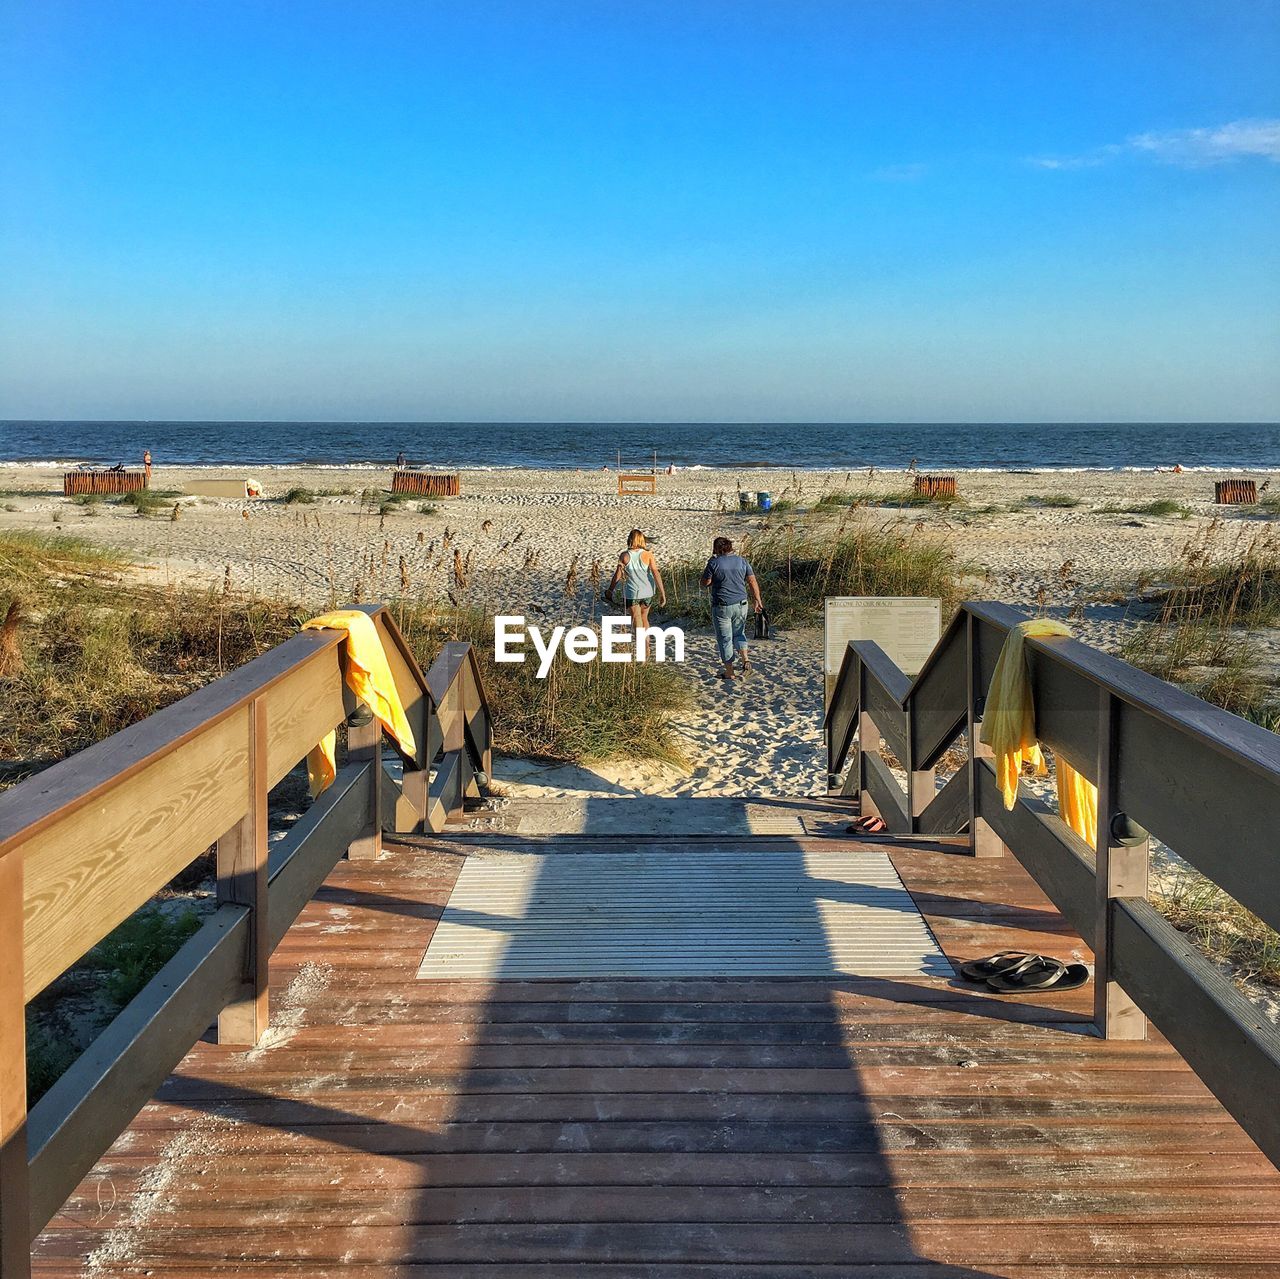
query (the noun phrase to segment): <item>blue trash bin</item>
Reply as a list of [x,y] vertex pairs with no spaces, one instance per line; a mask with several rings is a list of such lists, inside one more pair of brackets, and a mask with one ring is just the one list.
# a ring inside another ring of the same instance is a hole
[[759,509],[766,512],[771,511],[773,503],[772,494],[768,491],[759,491],[756,496]]

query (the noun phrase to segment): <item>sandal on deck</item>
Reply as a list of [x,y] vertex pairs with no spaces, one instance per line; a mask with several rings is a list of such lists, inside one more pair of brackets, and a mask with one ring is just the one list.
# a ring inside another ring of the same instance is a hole
[[1032,953],[1011,950],[966,963],[959,967],[958,972],[966,980],[977,982],[985,982],[994,975],[1010,973],[1042,958]]
[[860,818],[846,828],[846,833],[857,834],[864,834],[881,833],[887,830],[886,824],[881,817],[868,815]]
[[1085,984],[1089,977],[1088,967],[1081,963],[1065,964],[1058,960],[1042,956],[1033,956],[1033,962],[987,978],[987,985],[992,991],[1011,994],[1075,989]]

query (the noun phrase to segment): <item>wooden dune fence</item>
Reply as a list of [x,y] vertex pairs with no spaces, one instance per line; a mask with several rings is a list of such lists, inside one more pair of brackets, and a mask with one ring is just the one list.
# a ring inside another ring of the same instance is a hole
[[393,493],[403,493],[426,497],[439,498],[457,497],[461,492],[460,474],[431,473],[409,470],[398,470],[393,473],[391,489]]
[[1232,479],[1215,482],[1215,502],[1219,504],[1255,504],[1257,500],[1257,486],[1255,480],[1239,479]]
[[913,491],[915,495],[932,499],[956,498],[957,494],[957,481],[954,475],[916,475],[913,482]]
[[[385,747],[400,756],[399,778],[383,768],[383,735],[377,721],[363,719],[343,679],[342,631],[307,630],[190,696],[0,794],[0,1279],[29,1279],[29,1244],[207,1027],[216,1023],[219,1042],[250,1045],[259,1042],[268,1025],[268,969],[271,953],[340,857],[374,858],[384,831],[437,831],[457,817],[491,771],[492,722],[471,645],[448,643],[425,676],[385,607],[362,606],[378,627],[391,672],[416,740],[416,753],[407,756],[389,736]],[[24,1006],[213,844],[217,846],[217,908],[160,972],[92,1043],[55,1085],[27,1110]],[[348,751],[333,783],[277,843],[268,841],[267,795],[327,731],[348,724]]]
[[[1106,1038],[1142,1039],[1148,1016],[1273,1162],[1280,1163],[1280,1035],[1201,952],[1148,902],[1149,832],[1272,927],[1280,929],[1280,877],[1275,872],[1275,832],[1280,829],[1280,737],[1068,637],[1026,640],[1038,739],[1098,787],[1098,838],[1090,846],[1023,786],[1012,810],[1005,807],[990,754],[979,734],[985,698],[1006,636],[1027,615],[997,603],[965,603],[916,677],[910,680],[876,643],[850,642],[827,709],[828,770],[836,782],[848,756],[854,759],[840,792],[860,799],[862,813],[880,815],[890,832],[933,836],[967,833],[973,856],[1014,855],[1095,951],[1095,1021]],[[966,741],[967,759],[940,789],[934,773],[958,737]],[[886,746],[907,778],[905,790],[881,753]]]
[[141,491],[149,487],[145,470],[126,470],[122,471],[75,471],[64,473],[64,496],[93,495],[120,495]]

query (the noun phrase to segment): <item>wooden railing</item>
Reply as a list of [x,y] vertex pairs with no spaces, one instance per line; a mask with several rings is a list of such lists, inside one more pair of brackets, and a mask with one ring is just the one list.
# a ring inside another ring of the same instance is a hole
[[[1039,740],[1099,787],[1099,838],[1092,849],[1023,786],[1013,810],[1005,810],[988,750],[977,741],[984,701],[1004,638],[1026,616],[1001,604],[969,603],[958,612],[918,676],[910,681],[875,643],[850,643],[826,715],[828,763],[833,782],[854,755],[841,793],[860,796],[863,811],[881,816],[890,832],[939,836],[966,833],[969,852],[978,857],[1013,853],[1095,951],[1095,1016],[1098,1032],[1113,1038],[1143,1038],[1149,1016],[1274,1163],[1280,1161],[1280,1035],[1197,948],[1147,901],[1149,831],[1274,929],[1280,926],[1280,737],[1070,638],[1026,640]],[[936,767],[961,735],[968,741],[966,762],[938,789]],[[882,752],[887,747],[907,780],[903,787]]]
[[[490,715],[471,646],[449,643],[424,676],[387,610],[369,605],[416,739],[417,755],[400,759],[400,781],[384,770],[382,732],[357,709],[343,681],[340,631],[306,631],[185,699],[52,767],[0,796],[0,1279],[26,1279],[30,1242],[209,1025],[217,1022],[219,1042],[253,1045],[268,1028],[268,957],[341,856],[372,857],[379,851],[382,831],[439,830],[482,785],[491,763]],[[213,844],[217,844],[217,907],[207,921],[27,1113],[24,1006]],[[323,736],[346,720],[349,746],[335,781],[277,843],[267,848],[267,795]]]

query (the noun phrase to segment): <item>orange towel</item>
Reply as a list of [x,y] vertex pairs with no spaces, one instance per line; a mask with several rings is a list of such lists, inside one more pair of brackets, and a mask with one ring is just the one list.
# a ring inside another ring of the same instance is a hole
[[[416,743],[388,665],[379,634],[371,617],[358,610],[335,610],[304,622],[302,629],[340,629],[345,631],[345,681],[354,694],[372,710],[376,718],[395,739],[406,754],[416,754]],[[308,755],[308,770],[312,797],[316,797],[333,782],[336,772],[335,754],[336,732],[329,732]]]
[[[991,746],[995,757],[997,781],[1007,810],[1013,808],[1023,765],[1031,766],[1038,776],[1048,773],[1035,732],[1034,707],[1024,647],[1026,637],[1071,636],[1071,630],[1062,623],[1049,619],[1037,619],[1019,624],[1009,632],[999,656],[988,693],[981,731],[981,740]],[[1097,788],[1058,756],[1056,763],[1056,781],[1060,816],[1089,846],[1096,846],[1097,818]]]

